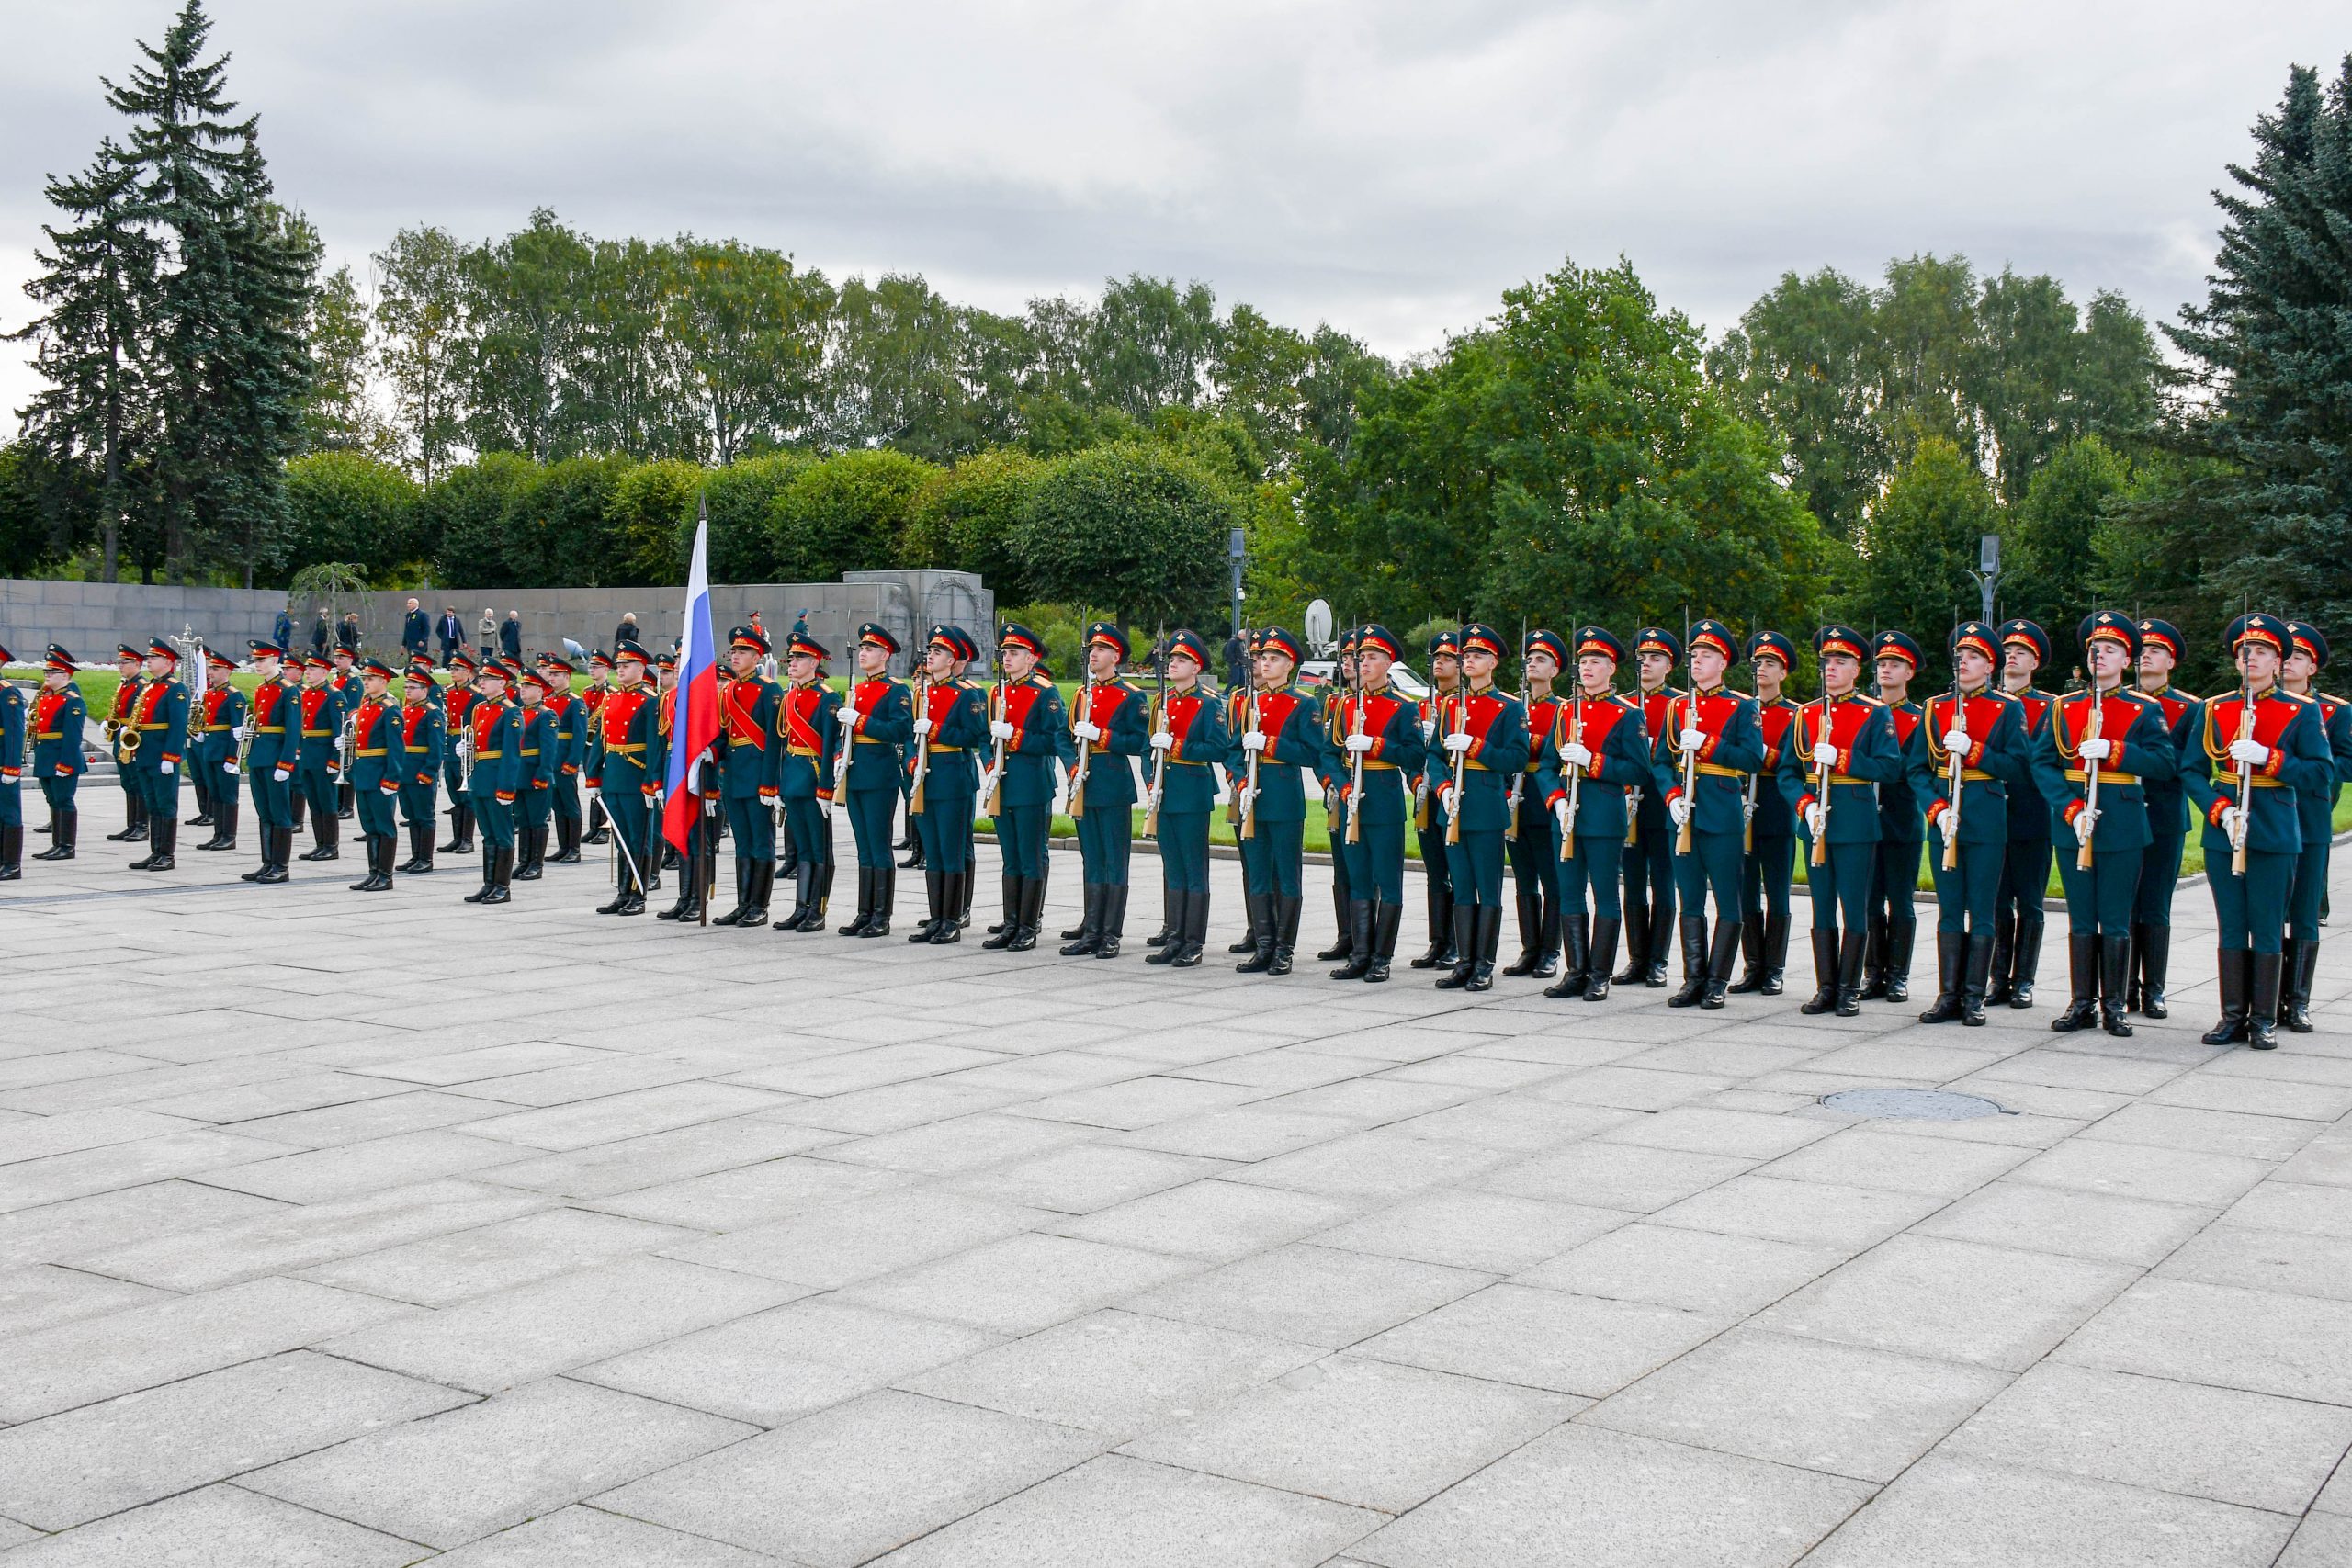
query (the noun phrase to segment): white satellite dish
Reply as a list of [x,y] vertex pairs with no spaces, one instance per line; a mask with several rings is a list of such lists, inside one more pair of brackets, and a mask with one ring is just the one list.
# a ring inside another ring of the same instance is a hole
[[1307,607],[1305,613],[1303,630],[1306,643],[1319,653],[1327,652],[1332,645],[1333,613],[1326,600],[1316,598]]

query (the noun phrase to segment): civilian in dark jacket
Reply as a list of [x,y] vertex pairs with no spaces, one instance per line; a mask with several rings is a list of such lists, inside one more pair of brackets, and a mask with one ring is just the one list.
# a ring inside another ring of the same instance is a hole
[[462,622],[453,606],[446,606],[437,629],[441,648],[441,663],[444,668],[449,667],[456,651],[464,639],[464,629]]
[[293,623],[289,608],[281,607],[275,616],[271,640],[274,646],[282,650],[289,649],[292,646]]
[[413,657],[422,657],[425,654],[430,636],[429,619],[421,609],[417,599],[412,598],[408,601],[404,617],[401,642],[403,649]]
[[312,651],[322,658],[325,658],[332,637],[332,629],[328,610],[321,608],[311,632],[311,645]]
[[361,628],[358,615],[355,613],[346,613],[337,630],[338,646],[356,654],[361,645]]
[[613,646],[616,648],[625,642],[644,642],[633,611],[623,615],[613,635]]
[[512,610],[500,626],[499,632],[502,651],[509,660],[519,660],[522,653],[522,626],[519,610]]

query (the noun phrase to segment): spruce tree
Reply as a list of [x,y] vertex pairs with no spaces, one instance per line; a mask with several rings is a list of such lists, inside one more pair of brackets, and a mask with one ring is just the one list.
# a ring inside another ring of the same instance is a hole
[[2335,81],[2324,89],[2316,71],[2295,67],[2280,108],[2256,121],[2253,166],[2230,165],[2238,192],[2215,194],[2227,220],[2206,304],[2184,310],[2182,325],[2165,330],[2192,360],[2211,402],[2188,426],[2193,451],[2225,463],[2230,475],[2210,491],[2207,589],[2232,599],[2249,592],[2260,606],[2308,616],[2337,629],[2352,623],[2352,55],[2347,55]]
[[270,182],[255,141],[255,116],[238,119],[222,89],[228,57],[201,58],[210,24],[198,0],[187,0],[159,47],[140,45],[144,60],[124,85],[107,83],[108,103],[132,119],[130,154],[136,165],[136,211],[164,250],[147,322],[161,415],[154,488],[168,563],[176,578],[239,563],[249,583],[255,561],[273,558],[286,521],[282,463],[296,450],[311,367],[302,332],[318,254],[306,227],[272,204]]
[[25,288],[46,310],[12,338],[34,344],[33,367],[50,383],[20,412],[26,445],[44,459],[46,502],[69,524],[58,532],[73,537],[94,517],[101,539],[103,581],[115,581],[125,519],[134,509],[134,490],[148,471],[155,422],[154,388],[143,355],[159,258],[157,246],[139,218],[137,164],[109,137],[83,175],[49,180],[45,196],[69,222],[43,226],[49,247],[35,254],[41,271]]

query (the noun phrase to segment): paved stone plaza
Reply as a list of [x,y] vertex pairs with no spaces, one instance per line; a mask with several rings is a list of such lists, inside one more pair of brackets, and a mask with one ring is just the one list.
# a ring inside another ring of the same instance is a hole
[[[2124,1040],[2047,1032],[2065,964],[2053,942],[2039,1007],[1976,1031],[1912,1023],[1933,984],[1925,931],[1913,1007],[1805,1021],[1792,998],[1684,1013],[1638,988],[1604,1006],[1546,1002],[1526,980],[1466,1001],[1402,967],[1388,986],[1236,976],[1220,951],[1239,922],[1237,868],[1218,862],[1217,953],[1191,973],[1145,967],[1141,916],[1118,963],[597,919],[603,867],[559,868],[491,911],[464,906],[470,864],[359,897],[354,857],[262,890],[234,881],[253,859],[182,851],[175,874],[129,873],[112,785],[93,781],[82,858],[0,888],[0,940],[13,956],[0,1055],[0,1526],[8,1565],[170,1564],[194,1568],[1227,1568],[1809,1567],[2324,1568],[2352,1554],[2352,943],[2325,952],[2321,1032],[2267,1056],[2199,1045],[2213,1006],[2207,895],[2183,893],[2173,1019]],[[1824,1111],[1819,1095],[1865,1085],[1962,1087],[2015,1113],[1961,1122],[1863,1121]],[[1057,856],[1052,926],[1071,923],[1076,865]],[[1329,940],[1319,890],[1305,934]]]

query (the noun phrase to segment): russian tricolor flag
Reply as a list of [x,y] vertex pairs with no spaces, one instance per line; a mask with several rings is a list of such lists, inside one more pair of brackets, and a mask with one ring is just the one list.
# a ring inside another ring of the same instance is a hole
[[686,785],[691,765],[704,755],[719,732],[716,645],[712,629],[707,567],[707,503],[700,506],[691,561],[673,720],[673,731],[668,756],[664,790],[663,836],[684,855],[689,851],[689,836],[701,803]]

